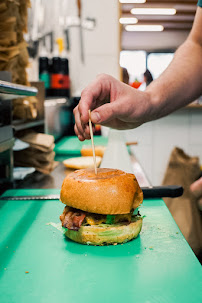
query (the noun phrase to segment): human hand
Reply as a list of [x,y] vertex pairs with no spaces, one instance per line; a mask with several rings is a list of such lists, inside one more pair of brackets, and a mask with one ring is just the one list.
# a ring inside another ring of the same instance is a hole
[[198,180],[191,184],[190,189],[194,196],[198,199],[199,207],[202,211],[202,177],[198,179]]
[[81,98],[79,104],[74,108],[75,122],[74,130],[80,141],[91,138],[88,124],[89,118],[89,114],[88,110],[91,109],[91,119],[94,124],[98,123],[102,125],[117,129],[131,129],[140,125],[149,120],[151,109],[150,95],[146,92],[139,91],[125,84],[106,74],[103,74],[98,76],[95,80],[84,89],[81,94]]

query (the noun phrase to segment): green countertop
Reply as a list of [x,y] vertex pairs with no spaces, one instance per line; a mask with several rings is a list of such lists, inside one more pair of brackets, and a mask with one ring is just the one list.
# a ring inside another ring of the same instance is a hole
[[[80,141],[79,141],[78,137],[74,136],[70,136],[68,137],[64,137],[56,143],[54,150],[56,153],[56,155],[78,156],[81,156],[81,148],[85,145],[90,145],[91,147],[91,142],[90,140],[86,140],[82,142]],[[97,145],[102,145],[106,146],[108,141],[108,139],[107,137],[99,136],[94,136],[94,144]]]
[[[61,162],[65,160],[66,159],[73,157],[80,157],[81,155],[81,148],[86,145],[90,145],[91,147],[91,142],[90,140],[86,140],[82,142],[80,141],[79,140],[77,136],[67,136],[69,137],[64,137],[57,142],[54,149],[56,155],[55,156],[55,161],[59,161]],[[94,136],[94,142],[95,146],[98,145],[100,145],[107,146],[108,140],[108,138],[103,136]]]
[[[120,303],[127,302],[159,303],[202,302],[202,273],[200,264],[176,225],[163,201],[159,199],[152,200],[145,200],[140,210],[141,214],[145,215],[142,230],[138,238],[123,245],[95,247],[78,244],[66,239],[62,233],[47,223],[51,222],[59,223],[59,216],[64,207],[61,202],[53,201],[0,201],[0,220],[1,224],[0,241],[0,303],[54,303],[58,302],[79,303],[106,303],[113,302]],[[42,190],[8,190],[5,195],[27,195],[53,193],[58,193],[59,190],[42,189]]]

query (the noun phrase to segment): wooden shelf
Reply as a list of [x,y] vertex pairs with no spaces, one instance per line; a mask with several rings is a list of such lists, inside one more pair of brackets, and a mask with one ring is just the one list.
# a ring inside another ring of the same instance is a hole
[[202,109],[202,104],[190,104],[185,107],[187,108],[191,108]]

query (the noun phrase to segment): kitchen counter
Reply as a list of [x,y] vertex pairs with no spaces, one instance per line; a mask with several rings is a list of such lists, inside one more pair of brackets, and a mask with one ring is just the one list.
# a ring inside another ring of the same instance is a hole
[[[64,137],[57,142],[54,149],[56,154],[55,159],[59,163],[56,167],[49,175],[45,175],[38,172],[34,172],[33,174],[29,175],[23,180],[15,183],[15,188],[48,188],[52,189],[55,188],[60,189],[63,181],[66,175],[74,171],[75,170],[65,168],[62,162],[66,159],[73,157],[77,157],[81,156],[81,149],[83,145],[89,145],[92,143],[89,141],[80,142],[76,136],[71,136],[67,137]],[[152,186],[148,179],[140,164],[133,153],[131,153],[130,148],[126,149],[126,154],[121,155],[121,158],[117,157],[116,161],[116,169],[119,165],[119,162],[124,162],[124,155],[126,160],[130,159],[131,164],[131,168],[137,179],[141,187]],[[107,148],[110,148],[108,144],[108,138],[101,136],[94,136],[94,144],[97,145],[107,146]],[[108,163],[107,161],[107,165],[111,164],[110,158]],[[119,149],[119,144],[116,149]],[[105,167],[110,167],[109,165]],[[117,152],[120,154],[120,151]],[[110,156],[111,159],[111,153]]]
[[[58,162],[58,164],[56,168],[49,175],[45,175],[38,172],[35,172],[30,175],[27,176],[24,180],[16,182],[15,187],[15,188],[22,189],[30,189],[28,188],[39,189],[37,188],[45,189],[49,188],[52,189],[57,188],[55,189],[60,189],[63,181],[66,175],[74,171],[74,170],[69,169],[65,168],[62,162]],[[141,166],[136,159],[134,155],[130,155],[133,169],[137,179],[141,187],[149,186],[151,185],[146,176]]]
[[[137,238],[125,244],[96,247],[75,243],[65,237],[61,231],[59,216],[63,212],[64,205],[58,201],[0,201],[0,220],[1,224],[0,243],[0,283],[1,287],[0,298],[0,303],[34,303],[38,302],[42,303],[68,302],[109,303],[113,302],[120,303],[148,302],[153,303],[162,302],[169,303],[202,302],[202,277],[201,266],[181,233],[162,199],[146,199],[140,209],[141,215],[144,216],[142,231]],[[15,196],[20,195],[59,194],[59,189],[19,189],[8,191],[4,194]]]
[[[145,199],[139,210],[143,218],[143,226],[142,230],[137,238],[127,243],[119,245],[102,246],[98,247],[78,244],[66,238],[62,232],[59,217],[63,210],[64,206],[60,201],[21,201],[4,201],[0,199],[0,220],[1,224],[0,243],[0,283],[1,287],[0,298],[0,303],[33,303],[37,302],[44,303],[67,302],[109,303],[113,302],[120,303],[148,302],[153,303],[162,302],[169,303],[202,302],[202,276],[201,265],[181,233],[162,199]],[[61,185],[64,178],[71,170],[65,168],[62,162],[55,169],[49,176],[36,172],[16,184],[16,189],[9,190],[3,194],[9,196],[59,194]],[[132,166],[141,187],[150,185],[140,165],[131,154]]]

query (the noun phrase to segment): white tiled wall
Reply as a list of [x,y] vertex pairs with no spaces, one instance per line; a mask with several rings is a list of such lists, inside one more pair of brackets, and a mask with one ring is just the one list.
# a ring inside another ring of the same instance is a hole
[[157,185],[161,184],[164,176],[171,152],[175,146],[182,148],[189,156],[198,156],[202,165],[202,109],[190,109],[184,108],[164,118],[145,124],[134,130],[125,131],[125,137],[127,141],[138,141],[138,145],[131,147],[150,181],[153,185]]
[[79,29],[77,28],[72,28],[70,32],[71,51],[70,66],[70,74],[72,85],[72,95],[78,95],[86,87],[88,83],[94,80],[98,74],[103,73],[109,74],[116,78],[119,78],[119,34],[118,17],[119,13],[117,0],[86,0],[83,6],[83,17],[84,19],[88,17],[96,19],[96,28],[92,31],[83,30],[84,51],[85,63],[81,62],[80,50]]
[[[117,78],[118,78],[119,73],[118,72],[118,68],[117,57],[109,54],[102,55],[90,54],[92,55],[85,54],[85,65],[78,65],[76,69],[74,68],[72,71],[71,75],[72,83],[73,95],[75,91],[79,93],[86,85],[95,79],[98,74],[104,73],[109,74]],[[75,67],[75,62],[74,64],[73,62],[74,66]]]
[[[119,55],[120,51],[119,38],[119,4],[118,0],[86,0],[82,2],[82,20],[85,21],[88,17],[96,20],[96,27],[92,30],[82,29],[83,40],[84,62],[81,61],[80,42],[80,27],[69,27],[70,50],[68,54],[70,74],[71,84],[71,92],[72,96],[79,96],[82,90],[101,73],[107,73],[118,79],[120,75],[119,64]],[[54,41],[59,37],[63,37],[63,29],[60,25],[59,21],[62,17],[64,21],[68,17],[77,17],[78,15],[77,1],[69,0],[51,0],[51,6],[50,4],[50,0],[44,0],[43,3],[44,7],[43,8],[44,13],[43,24],[39,30],[41,35],[50,31],[54,31]],[[38,81],[38,70],[37,59],[34,59],[28,71],[30,81]],[[34,7],[34,0],[32,0],[32,7]]]

